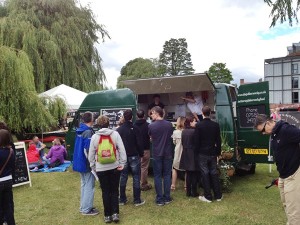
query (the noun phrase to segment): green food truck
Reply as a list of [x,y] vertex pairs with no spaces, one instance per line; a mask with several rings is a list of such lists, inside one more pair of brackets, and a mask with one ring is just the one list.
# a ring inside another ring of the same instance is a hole
[[159,94],[161,102],[165,105],[166,114],[165,119],[170,121],[175,125],[178,116],[185,116],[189,111],[181,97],[185,96],[186,92],[192,92],[196,96],[201,96],[204,104],[209,106],[213,110],[212,119],[217,121],[220,125],[222,134],[225,136],[228,143],[235,151],[235,155],[234,160],[238,162],[255,163],[273,163],[272,155],[269,151],[269,139],[253,129],[253,123],[256,115],[262,113],[269,114],[269,99],[268,82],[263,82],[241,85],[238,90],[235,86],[228,84],[213,84],[209,77],[206,73],[201,73],[190,75],[163,77],[147,79],[131,80],[122,81],[127,88],[122,89],[93,92],[89,94],[82,103],[76,114],[67,134],[66,139],[69,155],[72,159],[73,148],[76,128],[80,125],[80,116],[86,111],[90,111],[94,113],[96,118],[100,115],[107,115],[110,119],[110,127],[114,128],[118,125],[118,121],[124,110],[128,109],[132,109],[134,115],[137,109],[143,109],[146,113],[148,110],[148,105],[153,102],[153,94]]

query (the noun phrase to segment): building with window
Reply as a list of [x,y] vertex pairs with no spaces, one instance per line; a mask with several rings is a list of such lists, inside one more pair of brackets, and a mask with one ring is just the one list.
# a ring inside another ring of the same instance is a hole
[[284,57],[265,59],[264,66],[264,80],[269,81],[270,97],[270,104],[289,104],[298,105],[299,101],[299,97],[300,87],[299,83],[300,73],[300,41],[299,43],[295,43],[291,46],[287,47],[288,55]]

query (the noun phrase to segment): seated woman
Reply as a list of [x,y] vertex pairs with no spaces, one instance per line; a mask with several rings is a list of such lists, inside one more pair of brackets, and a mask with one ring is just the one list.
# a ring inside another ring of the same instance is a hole
[[31,142],[30,140],[28,148],[26,152],[28,164],[30,170],[35,171],[39,169],[44,168],[44,163],[41,161],[38,149],[37,149],[35,144],[32,140]]
[[43,158],[47,163],[49,168],[57,167],[58,166],[64,163],[64,159],[66,159],[67,153],[65,147],[60,143],[62,142],[59,138],[55,138],[53,142],[53,145],[50,150]]

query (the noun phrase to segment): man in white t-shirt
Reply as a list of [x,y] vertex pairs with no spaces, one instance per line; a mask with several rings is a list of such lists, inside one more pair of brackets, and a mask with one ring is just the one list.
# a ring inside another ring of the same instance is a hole
[[201,121],[203,119],[202,115],[202,111],[203,105],[202,98],[199,96],[194,96],[192,92],[187,92],[185,97],[180,97],[187,102],[187,106],[191,112],[194,116],[197,121]]

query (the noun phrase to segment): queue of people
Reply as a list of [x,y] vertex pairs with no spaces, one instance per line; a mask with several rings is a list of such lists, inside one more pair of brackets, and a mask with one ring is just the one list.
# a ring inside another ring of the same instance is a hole
[[[144,118],[145,114],[143,110],[138,110],[136,123],[132,123],[133,114],[131,110],[125,110],[123,114],[123,121],[116,130],[109,128],[109,118],[103,115],[96,118],[96,125],[100,128],[95,134],[92,128],[93,115],[90,111],[83,114],[83,122],[77,130],[73,162],[73,170],[81,173],[81,189],[80,212],[84,215],[96,215],[100,213],[93,205],[95,180],[99,180],[101,189],[104,209],[104,221],[107,223],[120,221],[119,207],[128,204],[126,189],[129,171],[132,173],[133,181],[133,199],[132,203],[137,207],[141,206],[146,203],[142,196],[142,191],[150,190],[152,186],[148,180],[148,170],[150,158],[150,142],[152,146],[154,184],[156,195],[155,200],[156,206],[163,206],[172,203],[171,190],[175,190],[176,185],[177,171],[186,171],[186,196],[191,197],[199,197],[199,200],[209,203],[214,199],[218,201],[222,201],[222,195],[220,187],[216,182],[218,178],[217,169],[217,158],[220,154],[220,129],[218,124],[209,119],[211,111],[209,107],[204,106],[202,110],[203,120],[197,123],[197,118],[193,115],[186,117],[178,117],[175,131],[171,122],[163,119],[164,111],[160,106],[153,106],[150,111],[152,122],[148,123]],[[198,192],[199,182],[200,173],[204,190],[204,195],[200,197]],[[175,153],[172,143],[172,139],[175,145]],[[211,187],[213,191],[211,195]]]

